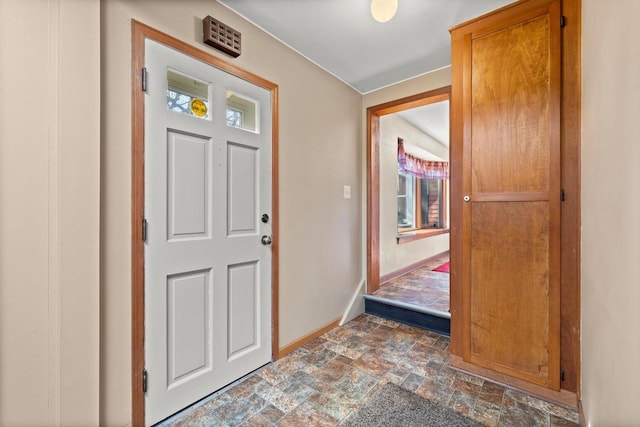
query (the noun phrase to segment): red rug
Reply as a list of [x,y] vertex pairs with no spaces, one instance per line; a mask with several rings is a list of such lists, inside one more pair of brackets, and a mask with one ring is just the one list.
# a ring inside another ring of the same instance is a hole
[[433,269],[432,271],[434,271],[448,273],[450,272],[450,263],[448,262],[445,263]]

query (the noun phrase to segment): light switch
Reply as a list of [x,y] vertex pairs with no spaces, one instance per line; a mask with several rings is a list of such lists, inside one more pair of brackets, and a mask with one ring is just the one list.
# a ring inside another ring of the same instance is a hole
[[351,186],[345,185],[344,188],[344,198],[346,199],[350,199],[351,197]]

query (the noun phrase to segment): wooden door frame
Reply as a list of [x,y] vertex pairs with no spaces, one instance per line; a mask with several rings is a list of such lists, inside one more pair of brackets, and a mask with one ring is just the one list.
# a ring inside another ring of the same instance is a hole
[[141,71],[145,64],[145,39],[153,40],[267,90],[271,92],[272,124],[272,231],[273,238],[272,251],[271,303],[272,311],[272,357],[275,361],[279,356],[278,329],[278,294],[279,236],[278,150],[279,124],[278,95],[278,85],[214,56],[187,43],[132,19],[132,67],[131,72],[132,120],[132,211],[131,215],[132,309],[132,370],[131,374],[132,404],[132,422],[134,426],[145,426],[145,396],[142,388],[144,364],[144,302],[144,242],[142,238],[142,223],[144,216],[144,94],[141,89],[142,81]]
[[380,224],[380,187],[379,144],[380,132],[379,121],[381,116],[395,113],[409,109],[423,106],[450,99],[451,86],[447,86],[373,106],[367,108],[367,287],[366,291],[370,294],[380,289],[380,238],[379,234]]
[[[462,325],[459,320],[462,307],[461,279],[452,266],[451,279],[451,363],[456,366],[564,405],[575,407],[580,398],[581,376],[580,348],[581,326],[580,270],[581,220],[581,184],[580,180],[581,122],[581,0],[562,0],[562,13],[567,25],[562,29],[561,88],[561,122],[560,126],[561,154],[561,186],[566,197],[561,206],[560,293],[560,363],[566,375],[559,392],[553,392],[543,387],[536,386],[504,376],[498,376],[462,361]],[[462,181],[456,171],[462,171],[462,156],[461,137],[452,137],[450,158],[451,180],[451,200],[462,200]],[[456,232],[462,225],[461,209],[451,202],[451,257],[462,258],[462,246],[461,233]],[[490,15],[512,8],[523,2],[537,0],[523,0],[488,13]],[[451,123],[455,116],[463,115],[462,110],[451,107]],[[452,96],[456,97],[469,88],[454,87]],[[453,70],[452,82],[461,81],[460,70]],[[452,133],[462,131],[452,128]],[[484,15],[467,22],[481,19]]]

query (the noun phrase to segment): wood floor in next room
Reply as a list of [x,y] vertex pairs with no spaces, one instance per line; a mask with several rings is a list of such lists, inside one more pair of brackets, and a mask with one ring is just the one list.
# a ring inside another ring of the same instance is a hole
[[450,260],[448,252],[432,258],[423,265],[412,271],[381,284],[380,289],[373,294],[374,296],[407,304],[439,311],[449,313],[449,273],[431,271],[435,268]]
[[449,367],[449,337],[370,315],[364,314],[343,326],[334,328],[313,341],[228,388],[217,393],[190,408],[163,422],[162,426],[296,426],[340,426],[384,383],[393,382],[426,398],[434,400],[490,426],[576,426],[579,418],[575,412],[457,371]]

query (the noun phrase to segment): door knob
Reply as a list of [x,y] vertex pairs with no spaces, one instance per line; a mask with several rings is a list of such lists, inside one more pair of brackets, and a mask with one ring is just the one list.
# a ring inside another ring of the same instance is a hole
[[272,238],[271,236],[263,235],[261,239],[262,244],[265,245],[270,245],[272,242]]
[[467,195],[463,197],[463,199],[465,202],[469,202],[470,200],[470,196]]

